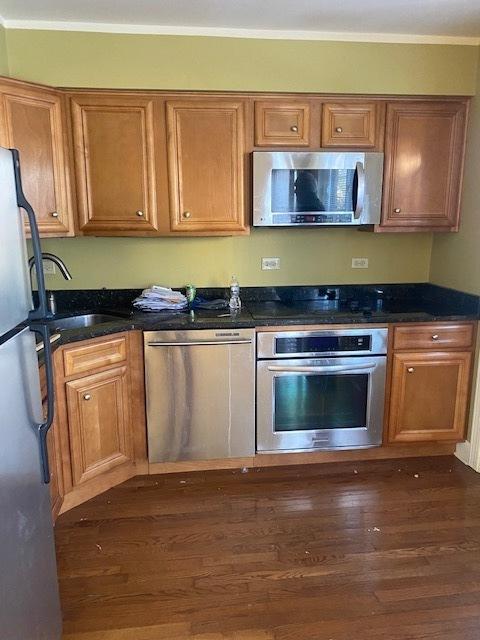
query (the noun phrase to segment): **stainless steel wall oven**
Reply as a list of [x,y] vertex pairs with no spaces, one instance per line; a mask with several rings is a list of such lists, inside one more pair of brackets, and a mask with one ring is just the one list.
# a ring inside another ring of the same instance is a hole
[[279,451],[350,449],[378,446],[382,444],[382,437],[386,368],[387,328],[354,329],[308,331],[262,332],[257,336],[257,448],[258,452]]

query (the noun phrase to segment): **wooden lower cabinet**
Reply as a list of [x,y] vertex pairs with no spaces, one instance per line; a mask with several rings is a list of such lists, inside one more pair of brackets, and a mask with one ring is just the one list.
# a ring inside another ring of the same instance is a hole
[[127,378],[127,366],[122,366],[71,381],[66,383],[67,407],[71,452],[72,478],[74,486],[89,480],[117,466],[133,461],[132,435],[129,417],[129,386]]
[[389,442],[437,441],[444,440],[462,440],[464,436],[468,403],[468,397],[472,356],[471,352],[448,352],[427,351],[417,352],[393,353],[391,391],[389,413]]
[[[146,440],[144,398],[142,333],[133,331],[67,345],[56,355],[57,369],[57,421],[61,434],[61,455],[65,479],[62,512],[143,471],[146,464]],[[83,349],[94,364],[89,370],[82,369],[82,373],[69,374],[72,353],[77,354]],[[118,344],[126,344],[122,362],[110,362],[103,356]]]

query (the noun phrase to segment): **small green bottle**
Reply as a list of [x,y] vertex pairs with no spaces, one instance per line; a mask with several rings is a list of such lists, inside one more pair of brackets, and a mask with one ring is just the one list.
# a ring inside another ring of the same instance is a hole
[[196,296],[196,287],[192,284],[187,284],[185,288],[186,292],[186,296],[188,304],[191,306]]

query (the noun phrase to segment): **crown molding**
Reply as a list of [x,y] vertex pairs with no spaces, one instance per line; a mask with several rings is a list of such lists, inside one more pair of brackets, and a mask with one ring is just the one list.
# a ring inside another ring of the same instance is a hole
[[28,20],[17,20],[1,19],[0,23],[7,29],[18,30],[41,30],[130,34],[186,36],[257,39],[363,42],[414,44],[418,44],[480,46],[480,37],[460,36],[424,35],[381,33],[324,32],[311,30],[274,30],[227,28],[172,26],[141,25],[129,24]]

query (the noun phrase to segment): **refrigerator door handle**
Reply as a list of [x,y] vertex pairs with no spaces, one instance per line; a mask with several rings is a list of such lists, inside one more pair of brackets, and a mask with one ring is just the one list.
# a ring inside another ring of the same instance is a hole
[[43,481],[47,485],[50,481],[50,474],[47,444],[47,435],[49,430],[53,423],[54,417],[54,380],[52,350],[50,339],[50,331],[48,325],[31,323],[30,330],[40,334],[42,338],[44,346],[45,370],[46,374],[47,398],[47,410],[44,422],[36,425],[39,439],[40,455]]
[[43,269],[41,246],[38,228],[34,212],[23,191],[20,170],[19,153],[17,149],[10,149],[13,159],[17,201],[18,207],[24,209],[27,214],[30,226],[31,237],[35,264],[38,289],[38,307],[29,312],[29,320],[33,321],[42,320],[48,316],[48,310]]

